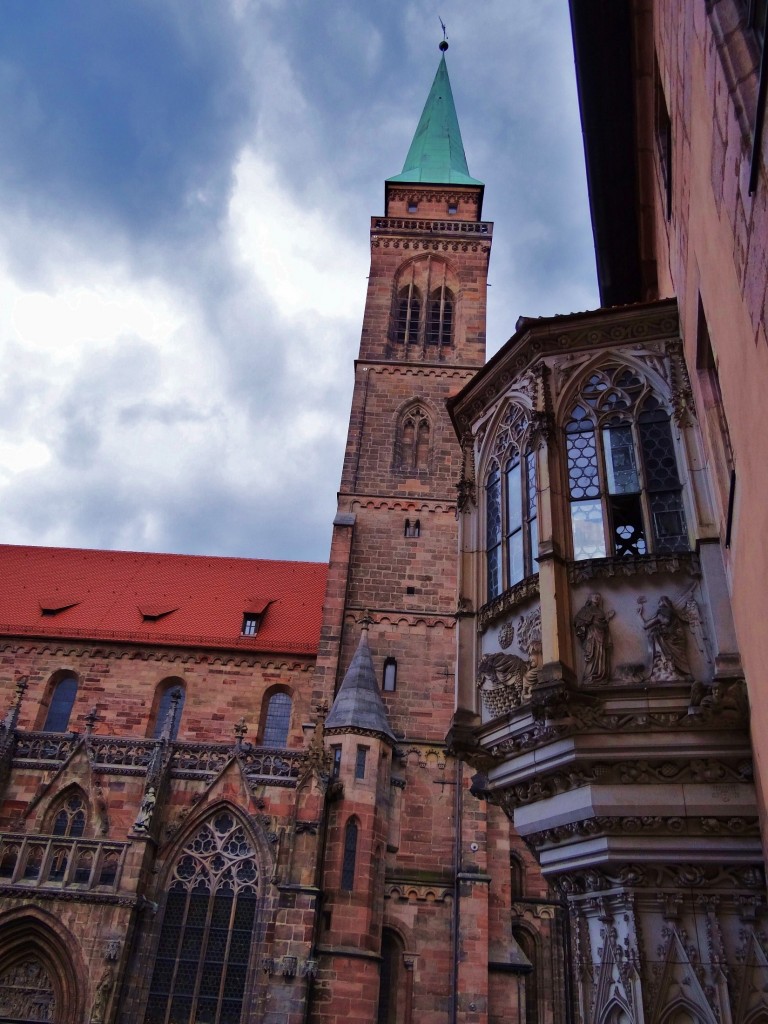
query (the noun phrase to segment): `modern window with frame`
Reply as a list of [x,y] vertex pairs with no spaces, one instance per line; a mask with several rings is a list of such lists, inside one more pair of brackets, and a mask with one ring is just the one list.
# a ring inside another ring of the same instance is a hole
[[494,457],[487,474],[485,487],[487,583],[488,600],[491,600],[510,587],[536,572],[536,558],[538,551],[538,505],[536,455],[527,436],[528,421],[523,410],[513,405],[508,413],[497,436]]
[[689,551],[690,547],[670,417],[645,380],[628,367],[611,366],[591,374],[571,408],[565,430],[573,551],[574,560],[611,556],[628,557],[656,553]]

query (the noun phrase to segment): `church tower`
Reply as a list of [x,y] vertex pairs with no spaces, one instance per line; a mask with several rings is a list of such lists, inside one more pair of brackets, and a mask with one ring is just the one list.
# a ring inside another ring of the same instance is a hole
[[[457,485],[462,475],[462,455],[446,411],[446,401],[470,380],[485,361],[486,280],[493,226],[481,219],[484,184],[469,175],[444,52],[401,172],[385,181],[385,215],[372,217],[370,274],[334,535],[314,697],[333,705],[327,724],[339,786],[329,812],[325,867],[323,926],[319,936],[313,1020],[318,1024],[378,1022],[493,1020],[488,1016],[490,847],[501,866],[500,895],[509,876],[510,829],[502,814],[493,840],[487,816],[497,813],[469,795],[468,778],[444,745],[454,707],[457,609]],[[364,677],[380,694],[386,724],[370,729],[339,714],[339,704],[364,664]],[[351,826],[362,864],[349,890],[341,881],[349,854]],[[354,762],[368,746],[364,778]]]

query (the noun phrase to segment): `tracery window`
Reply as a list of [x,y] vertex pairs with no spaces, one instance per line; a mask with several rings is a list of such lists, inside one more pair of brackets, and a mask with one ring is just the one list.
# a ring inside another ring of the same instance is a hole
[[292,700],[289,694],[282,692],[277,692],[270,696],[267,706],[266,720],[262,742],[264,746],[281,748],[286,746],[288,736],[292,706]]
[[77,838],[83,836],[87,821],[87,805],[82,795],[76,791],[70,791],[59,804],[54,805],[49,819],[50,825],[50,834],[56,836]]
[[414,473],[427,470],[429,465],[430,436],[431,432],[430,421],[425,409],[418,405],[409,409],[402,418],[399,431],[396,459],[397,468],[406,473]]
[[412,282],[398,291],[396,310],[395,325],[395,341],[403,344],[414,343],[418,341],[421,308],[421,302],[418,290]]
[[451,345],[452,338],[454,314],[454,295],[444,284],[431,293],[429,300],[427,327],[427,343],[434,345]]
[[488,600],[493,599],[505,589],[536,572],[536,558],[538,551],[538,505],[536,459],[535,452],[531,446],[527,418],[523,409],[517,406],[511,406],[497,435],[493,458],[487,474],[485,490],[486,512],[486,537]]
[[78,680],[74,675],[68,674],[63,676],[56,682],[52,691],[46,718],[42,732],[63,732],[67,730],[78,687]]
[[354,886],[358,833],[358,825],[354,819],[350,819],[345,827],[343,856],[341,878],[341,889],[345,891],[352,891]]
[[204,1021],[208,1024],[239,1024],[245,996],[246,978],[258,908],[258,873],[255,850],[242,823],[230,811],[219,811],[204,824],[184,847],[172,870],[144,1024],[191,1024]]
[[0,972],[0,1019],[4,1020],[45,1024],[56,1020],[56,999],[51,979],[44,965],[36,956],[28,956]]
[[671,552],[690,550],[669,415],[640,377],[627,367],[613,366],[592,374],[585,384],[565,426],[574,559],[643,555],[650,551]]

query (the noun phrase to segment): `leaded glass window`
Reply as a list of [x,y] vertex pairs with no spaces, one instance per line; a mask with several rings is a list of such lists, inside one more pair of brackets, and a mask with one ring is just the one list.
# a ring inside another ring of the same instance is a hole
[[264,746],[273,747],[285,747],[288,736],[292,706],[291,696],[282,692],[271,694],[268,702],[266,720],[262,742]]
[[79,683],[74,675],[66,675],[56,683],[52,692],[47,714],[43,728],[43,732],[63,732],[67,730]]
[[494,447],[494,457],[486,477],[486,536],[488,599],[493,599],[503,591],[536,571],[536,557],[538,553],[538,509],[536,456],[531,447],[527,416],[520,406],[511,406],[499,428]]
[[644,555],[650,551],[669,552],[690,549],[669,415],[637,374],[624,367],[608,367],[588,378],[565,426],[567,461],[574,559],[579,560],[599,557]]
[[204,824],[184,847],[172,870],[144,1024],[239,1024],[244,1003],[247,972],[258,908],[258,872],[254,847],[242,823],[229,811],[221,811]]

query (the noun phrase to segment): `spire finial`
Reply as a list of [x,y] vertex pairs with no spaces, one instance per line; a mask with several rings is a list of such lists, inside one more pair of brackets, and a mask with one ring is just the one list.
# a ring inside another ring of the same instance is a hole
[[438,16],[439,21],[443,31],[443,38],[439,44],[439,49],[444,53],[449,47],[446,35],[446,27],[442,19]]

